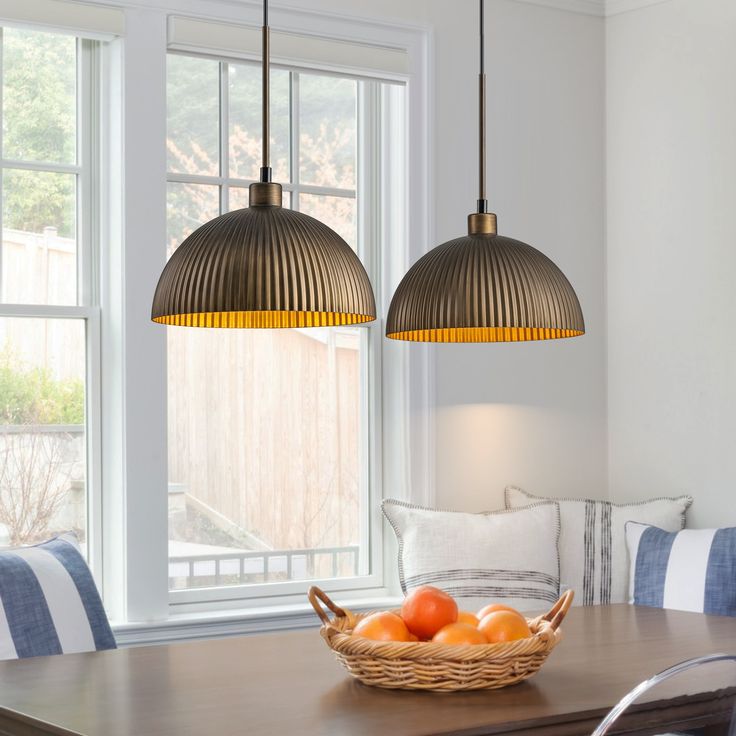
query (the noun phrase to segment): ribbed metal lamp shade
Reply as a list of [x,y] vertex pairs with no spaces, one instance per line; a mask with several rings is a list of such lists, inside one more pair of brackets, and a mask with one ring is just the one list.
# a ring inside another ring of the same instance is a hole
[[388,312],[386,337],[400,340],[434,342],[510,342],[571,337],[583,334],[585,330],[582,310],[574,290],[560,269],[546,256],[528,244],[503,236],[483,233],[470,235],[449,241],[435,248],[416,262],[403,278],[394,295]]
[[262,53],[262,161],[259,181],[249,187],[250,206],[218,217],[202,226],[185,239],[170,258],[161,275],[154,296],[151,316],[153,321],[168,325],[199,327],[244,328],[284,328],[347,325],[373,321],[376,315],[374,296],[366,271],[349,245],[332,229],[312,217],[282,208],[282,187],[271,180],[270,153],[270,33],[268,19],[268,0],[263,0]]
[[316,219],[281,207],[281,186],[273,183],[251,184],[251,207],[219,216],[193,232],[175,251],[162,272],[153,299],[152,320],[161,324],[196,327],[259,328],[309,327],[357,324],[374,320],[376,315],[373,293],[366,271],[355,253],[339,235]]
[[526,243],[498,235],[496,215],[488,211],[486,195],[486,152],[484,40],[484,0],[479,0],[480,61],[478,93],[478,193],[477,210],[468,216],[468,235],[439,245],[417,261],[403,278],[392,299],[387,318],[386,336],[393,339],[418,342],[458,343],[473,342],[515,342],[564,338],[582,335],[585,331],[583,315],[576,293],[562,271],[545,255]]

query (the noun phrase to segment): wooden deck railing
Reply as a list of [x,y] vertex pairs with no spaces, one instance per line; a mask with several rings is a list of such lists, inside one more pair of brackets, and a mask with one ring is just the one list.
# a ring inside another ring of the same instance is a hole
[[270,582],[289,580],[306,580],[318,577],[334,577],[358,574],[359,556],[359,546],[350,546],[281,550],[235,551],[231,553],[207,553],[169,557],[169,587],[178,589],[196,587]]

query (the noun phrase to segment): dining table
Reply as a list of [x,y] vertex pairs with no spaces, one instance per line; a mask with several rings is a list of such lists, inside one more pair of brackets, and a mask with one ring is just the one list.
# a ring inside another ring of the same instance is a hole
[[[0,662],[0,734],[18,736],[240,736],[244,734],[271,736],[473,736],[504,733],[567,736],[590,734],[610,708],[639,682],[669,666],[695,656],[719,652],[736,653],[736,618],[620,604],[572,608],[562,626],[563,638],[537,674],[522,683],[500,689],[440,693],[370,687],[350,678],[321,638],[317,625],[303,630],[120,648],[113,650]],[[616,724],[616,733],[649,734],[698,729],[708,736],[725,736],[734,706],[736,670],[720,674],[718,678],[698,676],[683,679],[675,688],[649,695]]]

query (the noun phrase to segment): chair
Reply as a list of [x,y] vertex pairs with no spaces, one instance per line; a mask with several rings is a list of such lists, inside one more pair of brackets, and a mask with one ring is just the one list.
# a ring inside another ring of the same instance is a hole
[[[727,730],[718,730],[722,736],[736,736],[736,668],[732,668],[726,677],[718,665],[722,663],[736,664],[736,655],[722,654],[711,654],[687,660],[662,671],[639,684],[618,702],[591,735],[594,736],[605,736],[623,714],[634,709],[638,701],[643,700],[645,695],[650,700],[666,699],[683,695],[695,695],[699,692],[719,692],[723,689],[723,698],[719,700],[718,713],[702,714],[680,712],[687,733],[713,723],[706,723],[703,719],[718,717],[719,724],[728,723]],[[696,669],[694,678],[691,673],[689,678],[684,675]],[[684,707],[681,700],[678,707]],[[672,686],[677,679],[677,687]]]

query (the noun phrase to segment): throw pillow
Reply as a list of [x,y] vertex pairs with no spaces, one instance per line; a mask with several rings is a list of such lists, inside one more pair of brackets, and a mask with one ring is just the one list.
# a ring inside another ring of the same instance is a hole
[[689,495],[676,498],[660,498],[629,504],[622,504],[586,499],[552,499],[535,496],[510,485],[506,490],[506,508],[519,508],[541,501],[557,501],[560,507],[561,529],[560,539],[561,585],[575,589],[577,605],[590,605],[626,602],[628,593],[629,564],[625,538],[625,522],[632,521],[655,525],[669,531],[684,529],[686,511],[693,501]]
[[116,648],[116,644],[98,592],[88,566],[77,545],[73,534],[64,534],[38,545],[0,551],[0,660]]
[[626,538],[631,562],[630,573],[630,603],[640,605],[732,616],[736,616],[736,528],[708,529],[689,529],[676,532],[669,532],[656,527],[629,521],[626,525]]
[[384,500],[383,510],[397,537],[399,545],[399,576],[404,593],[423,584],[439,587],[455,597],[462,609],[476,610],[489,602],[505,603],[519,610],[547,610],[559,595],[559,559],[557,545],[560,527],[558,506],[554,503],[540,503],[518,510],[472,513],[439,511],[392,500]]

